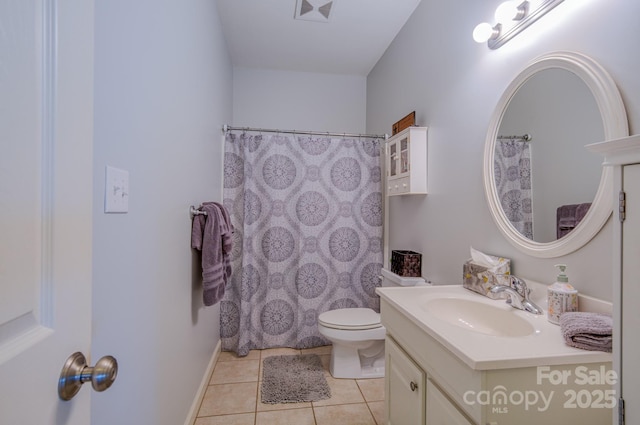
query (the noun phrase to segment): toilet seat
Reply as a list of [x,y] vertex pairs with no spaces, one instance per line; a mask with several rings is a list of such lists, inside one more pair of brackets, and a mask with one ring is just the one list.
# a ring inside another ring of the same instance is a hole
[[319,315],[318,320],[319,324],[325,327],[333,329],[350,330],[365,330],[383,327],[380,321],[380,314],[369,308],[344,308],[324,312]]

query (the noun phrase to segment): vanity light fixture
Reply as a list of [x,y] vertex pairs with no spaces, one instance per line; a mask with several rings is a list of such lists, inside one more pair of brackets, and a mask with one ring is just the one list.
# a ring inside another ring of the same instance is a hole
[[501,29],[501,25],[496,23],[495,27],[488,23],[484,22],[475,26],[473,33],[473,38],[476,42],[481,43],[496,39],[500,35]]
[[475,27],[473,34],[474,40],[479,43],[487,42],[490,49],[497,49],[563,1],[565,0],[509,0],[500,4],[496,10],[495,15],[496,24],[482,23]]
[[494,16],[497,22],[505,23],[511,21],[518,21],[524,18],[528,10],[529,1],[524,1],[518,5],[519,2],[512,0],[510,1],[506,1],[500,4],[496,10]]

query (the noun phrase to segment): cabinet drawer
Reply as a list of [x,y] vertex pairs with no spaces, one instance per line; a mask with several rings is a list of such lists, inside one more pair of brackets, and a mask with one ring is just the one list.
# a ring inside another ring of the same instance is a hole
[[389,179],[388,182],[388,195],[394,195],[406,193],[410,191],[410,177],[401,177],[403,178]]

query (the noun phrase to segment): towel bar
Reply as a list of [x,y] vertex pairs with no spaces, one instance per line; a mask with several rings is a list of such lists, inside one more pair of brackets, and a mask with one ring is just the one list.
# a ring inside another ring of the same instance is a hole
[[514,139],[523,140],[529,142],[532,140],[532,136],[528,133],[523,135],[498,135],[497,138],[499,140],[507,140]]

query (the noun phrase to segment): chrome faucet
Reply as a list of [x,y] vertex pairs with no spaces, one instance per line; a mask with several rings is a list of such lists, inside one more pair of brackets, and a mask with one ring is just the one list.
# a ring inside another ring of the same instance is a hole
[[527,287],[526,283],[524,280],[513,275],[508,275],[510,281],[510,285],[506,285],[496,284],[490,288],[491,293],[495,294],[506,293],[507,295],[507,301],[512,307],[538,315],[543,314],[543,310],[532,301],[531,301],[529,297],[531,289]]

